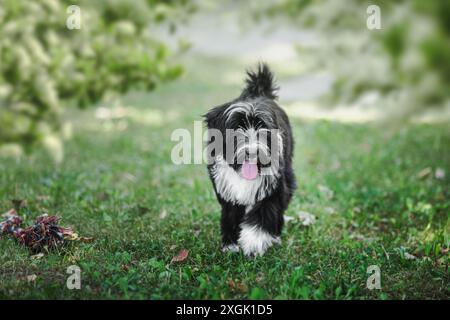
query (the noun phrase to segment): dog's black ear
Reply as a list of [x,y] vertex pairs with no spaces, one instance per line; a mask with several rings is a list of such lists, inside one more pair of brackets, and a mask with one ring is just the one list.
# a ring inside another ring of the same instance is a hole
[[204,121],[208,129],[218,129],[220,130],[224,124],[224,120],[222,119],[224,115],[224,111],[228,104],[224,104],[213,108],[209,110],[206,114],[203,115]]
[[278,96],[276,94],[279,88],[275,85],[272,72],[271,71],[266,63],[260,63],[256,71],[249,70],[247,71],[246,88],[242,91],[241,97],[248,97],[252,98],[260,96],[264,96],[275,100]]

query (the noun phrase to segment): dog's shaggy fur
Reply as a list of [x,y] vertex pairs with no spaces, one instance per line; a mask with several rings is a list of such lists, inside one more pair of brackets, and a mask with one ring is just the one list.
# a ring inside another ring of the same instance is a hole
[[[222,208],[221,225],[223,250],[238,251],[240,247],[247,256],[262,255],[271,245],[279,243],[284,220],[283,213],[287,208],[296,185],[292,164],[293,148],[294,144],[290,124],[286,114],[275,101],[278,88],[274,85],[273,76],[266,64],[260,64],[255,72],[247,72],[246,86],[239,97],[230,102],[213,108],[204,116],[207,128],[219,130],[224,137],[222,152],[211,152],[208,170],[218,200]],[[238,136],[230,139],[227,135],[227,128],[235,131]],[[267,141],[262,142],[257,138],[263,133],[268,135]],[[213,143],[215,139],[210,133],[208,143]],[[232,154],[231,158],[226,156]]]

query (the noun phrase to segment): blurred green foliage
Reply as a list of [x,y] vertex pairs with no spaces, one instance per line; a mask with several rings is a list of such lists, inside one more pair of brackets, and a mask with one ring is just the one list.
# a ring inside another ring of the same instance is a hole
[[[60,116],[63,107],[69,105],[83,107],[91,105],[112,94],[125,92],[131,88],[151,90],[160,82],[173,79],[181,74],[183,68],[171,60],[171,53],[166,45],[154,37],[157,24],[167,23],[171,29],[192,7],[187,0],[162,1],[148,0],[67,1],[49,0],[28,1],[0,0],[0,150],[20,153],[42,143],[56,150],[57,159],[61,157],[61,125]],[[72,12],[67,8],[71,5],[78,5],[81,11],[81,28],[71,30],[65,25]]]
[[[288,17],[302,28],[309,28],[319,32],[323,37],[323,43],[313,48],[316,60],[314,65],[332,71],[337,79],[332,97],[337,101],[346,103],[355,101],[369,91],[376,91],[384,100],[382,104],[403,115],[412,115],[429,108],[450,105],[450,2],[437,0],[427,1],[415,0],[409,1],[362,1],[356,0],[344,1],[322,0],[315,1],[305,0],[280,0],[260,9],[257,16]],[[381,14],[381,30],[369,30],[365,24],[370,14],[366,11],[369,5],[379,5]]]

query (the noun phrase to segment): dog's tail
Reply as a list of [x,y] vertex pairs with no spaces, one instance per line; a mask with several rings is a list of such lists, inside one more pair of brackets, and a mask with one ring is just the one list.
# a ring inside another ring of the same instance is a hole
[[266,63],[259,63],[258,67],[256,71],[248,70],[247,73],[246,86],[242,93],[241,97],[249,97],[251,98],[260,96],[264,96],[275,100],[278,96],[277,95],[278,88],[274,82],[273,75],[271,71]]

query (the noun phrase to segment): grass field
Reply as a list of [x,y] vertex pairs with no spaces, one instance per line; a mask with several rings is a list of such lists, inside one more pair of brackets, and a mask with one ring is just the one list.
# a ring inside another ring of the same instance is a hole
[[[65,161],[55,166],[44,151],[35,153],[32,158],[20,161],[4,160],[0,161],[0,211],[8,211],[12,199],[27,199],[27,206],[19,210],[29,223],[38,215],[45,212],[62,216],[62,225],[71,225],[81,236],[95,236],[93,243],[74,243],[37,259],[11,239],[0,239],[0,298],[165,299],[171,298],[242,299],[278,298],[299,299],[375,299],[450,298],[449,249],[450,177],[450,133],[447,125],[410,125],[395,129],[371,124],[347,124],[321,121],[309,122],[292,118],[296,146],[294,162],[299,187],[286,214],[295,218],[301,210],[316,215],[316,223],[305,227],[297,219],[289,222],[284,232],[281,246],[254,260],[248,260],[241,254],[220,252],[219,209],[204,165],[174,166],[169,158],[174,143],[169,140],[174,128],[193,128],[193,123],[210,107],[235,96],[240,87],[216,76],[227,70],[241,71],[239,67],[228,61],[207,60],[189,61],[186,77],[148,93],[133,93],[124,98],[126,114],[109,121],[96,119],[94,108],[84,111],[73,110],[65,116],[74,122],[74,136],[65,143]],[[82,290],[66,289],[67,269],[71,264],[81,267]],[[381,290],[367,290],[366,285],[369,265],[378,265],[381,271]],[[170,262],[180,249],[189,249],[189,257],[182,262]],[[437,168],[443,169],[447,176],[439,179],[434,176]]]

